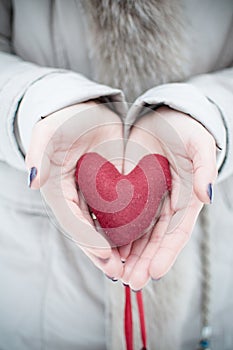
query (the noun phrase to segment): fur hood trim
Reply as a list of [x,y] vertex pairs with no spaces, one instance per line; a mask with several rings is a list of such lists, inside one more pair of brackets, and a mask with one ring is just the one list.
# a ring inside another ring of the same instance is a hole
[[89,50],[91,57],[91,61],[95,62],[94,71],[94,78],[100,82],[123,90],[129,102],[131,102],[146,90],[157,85],[169,82],[182,81],[188,74],[187,70],[188,62],[187,41],[185,27],[185,21],[182,0],[156,0],[152,1],[132,0],[85,0],[83,3],[89,34]]

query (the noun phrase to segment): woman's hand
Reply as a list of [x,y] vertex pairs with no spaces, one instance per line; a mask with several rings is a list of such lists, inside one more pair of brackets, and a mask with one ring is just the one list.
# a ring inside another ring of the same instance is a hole
[[30,146],[26,158],[26,164],[29,170],[34,167],[37,169],[37,174],[31,184],[31,188],[40,190],[46,202],[52,210],[58,222],[63,230],[70,235],[70,236],[100,269],[109,276],[120,278],[123,270],[118,250],[110,247],[109,243],[96,230],[88,209],[81,195],[77,190],[74,177],[77,160],[85,153],[93,151],[97,152],[115,164],[116,167],[121,171],[123,151],[122,124],[118,116],[105,106],[94,102],[88,102],[74,105],[59,111],[38,122],[33,129]]
[[[216,156],[216,146],[215,141],[211,134],[199,123],[187,115],[168,108],[164,106],[155,112],[150,113],[143,117],[139,121],[132,129],[125,153],[125,170],[127,174],[131,169],[132,163],[136,164],[143,155],[150,153],[160,153],[169,159],[172,178],[172,190],[165,202],[159,219],[152,231],[146,234],[132,244],[119,249],[121,257],[127,260],[124,269],[123,282],[129,284],[134,290],[138,290],[145,286],[149,278],[158,279],[168,272],[180,252],[188,241],[200,211],[204,203],[210,203],[210,184],[213,184],[217,177]],[[127,159],[132,160],[127,163]]]

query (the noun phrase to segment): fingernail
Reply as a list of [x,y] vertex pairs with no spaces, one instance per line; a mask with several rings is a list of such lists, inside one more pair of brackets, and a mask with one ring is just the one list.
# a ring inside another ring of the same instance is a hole
[[104,264],[107,264],[109,262],[110,258],[102,258],[98,257],[99,261]]
[[126,260],[125,259],[121,259],[122,264],[125,264]]
[[123,286],[125,286],[125,287],[129,285],[127,283],[123,283],[122,281]]
[[161,276],[160,278],[152,278],[150,279],[154,282],[158,282],[157,281],[161,280]]
[[134,293],[136,293],[142,291],[142,289],[137,290],[131,289]]
[[106,274],[104,275],[113,282],[117,282],[119,280],[113,277],[111,277]]
[[32,167],[30,170],[28,177],[28,186],[30,189],[33,180],[34,180],[37,174],[37,169],[36,167]]
[[213,198],[213,187],[211,183],[209,185],[208,183],[207,193],[210,200],[210,204],[212,204]]
[[117,282],[119,280],[116,278],[112,278],[110,279],[114,282]]
[[97,220],[97,219],[96,215],[92,212],[90,214],[93,220]]

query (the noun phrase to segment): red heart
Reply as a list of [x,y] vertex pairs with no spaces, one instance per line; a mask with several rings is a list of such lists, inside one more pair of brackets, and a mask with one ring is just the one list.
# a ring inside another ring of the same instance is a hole
[[82,156],[77,163],[75,177],[77,183],[85,199],[91,210],[96,216],[100,224],[112,245],[119,246],[127,244],[135,240],[147,231],[155,223],[157,213],[164,195],[171,189],[171,176],[168,162],[166,158],[157,154],[148,155],[142,158],[138,164],[129,174],[125,175],[119,173],[115,166],[97,153],[87,153]]

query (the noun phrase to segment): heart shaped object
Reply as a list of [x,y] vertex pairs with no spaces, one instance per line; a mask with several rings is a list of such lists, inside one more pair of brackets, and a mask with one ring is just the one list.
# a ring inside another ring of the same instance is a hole
[[166,158],[158,154],[152,154],[144,156],[133,170],[127,175],[122,174],[116,169],[114,165],[98,154],[93,152],[84,154],[77,162],[75,177],[78,186],[84,197],[90,209],[96,216],[108,239],[113,246],[121,246],[129,243],[139,238],[151,228],[158,216],[158,212],[163,199],[167,192],[171,190],[171,176],[168,162]]

